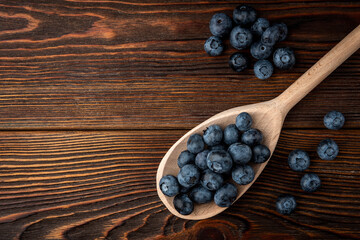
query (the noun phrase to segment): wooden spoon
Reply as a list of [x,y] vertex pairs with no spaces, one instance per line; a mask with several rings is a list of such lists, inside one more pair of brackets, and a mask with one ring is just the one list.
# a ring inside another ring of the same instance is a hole
[[[263,142],[270,150],[273,153],[277,143],[282,127],[284,119],[291,108],[295,105],[304,97],[360,47],[360,25],[359,25],[315,64],[307,71],[279,96],[269,101],[238,107],[227,110],[215,115],[197,126],[188,132],[182,137],[171,147],[162,160],[159,165],[156,178],[157,192],[162,201],[171,213],[181,218],[186,219],[196,220],[209,218],[218,214],[227,209],[217,206],[213,201],[206,204],[195,204],[193,212],[189,215],[182,215],[177,212],[173,205],[173,197],[167,197],[160,191],[159,182],[162,177],[169,174],[177,176],[179,169],[177,163],[177,159],[180,153],[187,148],[187,141],[190,135],[197,133],[202,134],[204,129],[213,124],[217,124],[224,128],[228,125],[234,123],[238,114],[242,112],[247,112],[253,117],[253,127],[262,131],[264,138]],[[252,165],[255,173],[255,178],[252,183],[242,186],[235,184],[238,189],[237,201],[248,189],[261,173],[268,162]]]

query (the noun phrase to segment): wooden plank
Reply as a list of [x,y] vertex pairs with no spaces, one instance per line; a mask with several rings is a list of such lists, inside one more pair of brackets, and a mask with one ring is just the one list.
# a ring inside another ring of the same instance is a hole
[[[7,131],[0,132],[0,225],[1,239],[87,239],[142,239],[147,238],[170,239],[237,239],[241,237],[245,239],[347,239],[359,237],[360,231],[360,189],[358,185],[360,178],[360,130],[344,130],[340,131],[320,130],[283,130],[279,143],[273,157],[263,173],[250,190],[233,206],[220,215],[211,219],[202,221],[185,221],[172,216],[164,207],[156,194],[155,176],[158,163],[167,150],[185,132],[176,130],[162,131],[58,131],[54,132],[40,131],[25,131],[21,132]],[[307,150],[312,160],[310,169],[305,172],[316,172],[324,183],[318,192],[307,194],[300,189],[299,182],[302,174],[291,171],[287,165],[287,154],[296,147]],[[339,156],[334,161],[322,161],[316,155],[315,150],[319,140],[330,136],[337,142],[340,148]],[[294,213],[288,216],[283,216],[277,213],[274,206],[277,197],[285,192],[297,196],[298,208]]]
[[[276,71],[271,80],[263,81],[254,78],[252,69],[238,75],[229,68],[227,62],[234,49],[229,48],[221,57],[208,57],[203,50],[203,42],[209,36],[208,21],[215,12],[225,12],[230,14],[238,2],[187,1],[171,2],[162,0],[152,1],[60,1],[5,1],[0,2],[0,129],[140,129],[189,129],[218,112],[237,106],[271,99],[281,92],[359,23],[360,2],[356,1],[274,1],[252,1],[252,5],[265,17],[273,21],[283,21],[289,25],[289,39],[279,45],[293,47],[297,57],[297,65],[293,71],[284,72]],[[322,127],[321,118],[328,110],[337,109],[343,112],[347,119],[346,128],[360,128],[359,80],[360,56],[357,52],[290,113],[284,126],[290,128],[304,127],[313,128]]]

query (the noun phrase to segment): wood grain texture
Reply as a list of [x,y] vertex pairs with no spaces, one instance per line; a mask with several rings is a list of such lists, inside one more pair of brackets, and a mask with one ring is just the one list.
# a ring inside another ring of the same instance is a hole
[[[268,100],[278,95],[360,22],[360,1],[346,1],[251,1],[251,5],[259,11],[261,16],[268,18],[273,22],[284,21],[290,29],[288,39],[278,46],[291,46],[296,51],[297,63],[293,71],[284,72],[276,71],[271,80],[263,81],[254,78],[252,69],[236,75],[227,65],[228,58],[235,50],[230,48],[220,57],[208,57],[203,50],[203,43],[209,35],[208,21],[215,12],[224,12],[230,14],[239,1],[165,1],[161,0],[133,1],[58,0],[48,1],[31,0],[23,1],[3,0],[0,5],[0,126],[2,130],[32,129],[189,129],[216,113],[238,106]],[[344,128],[360,128],[359,79],[360,56],[358,52],[348,60],[323,83],[291,111],[285,123],[286,128],[321,128],[321,118],[328,110],[337,109],[343,112],[348,120]]]
[[[19,239],[74,239],[78,240],[105,239],[237,239],[316,239],[354,239],[360,236],[360,189],[358,185],[360,178],[360,130],[346,130],[336,131],[314,130],[284,130],[281,134],[277,149],[263,173],[249,191],[233,206],[217,217],[201,221],[185,221],[171,215],[161,203],[156,193],[155,176],[159,161],[168,149],[184,132],[180,130],[156,131],[59,131],[54,132],[42,131],[0,131],[0,240]],[[310,168],[305,172],[316,172],[324,183],[318,192],[307,194],[300,189],[299,182],[302,174],[291,171],[287,165],[287,154],[296,147],[308,151],[312,161]],[[338,157],[332,161],[319,160],[315,152],[316,146],[324,137],[331,137],[338,143],[340,150]],[[276,213],[274,205],[277,197],[283,193],[290,193],[297,197],[298,209],[288,217]]]

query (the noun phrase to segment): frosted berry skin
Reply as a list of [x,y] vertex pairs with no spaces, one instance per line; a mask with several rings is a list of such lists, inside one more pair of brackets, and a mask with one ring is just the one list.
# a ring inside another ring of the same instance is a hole
[[233,26],[232,19],[227,15],[223,13],[217,13],[213,15],[210,21],[209,26],[210,32],[215,36],[222,38],[228,36],[231,31]]
[[301,187],[305,192],[310,192],[308,193],[315,192],[321,185],[321,181],[317,174],[313,173],[306,173],[301,179],[300,183]]
[[343,114],[341,112],[335,111],[329,111],[324,117],[323,122],[325,127],[331,130],[338,130],[342,128],[345,122],[345,118]]
[[223,132],[220,126],[215,124],[210,126],[204,131],[203,138],[203,139],[206,145],[211,147],[212,146],[219,145],[221,142],[223,138]]
[[208,168],[214,172],[219,173],[226,173],[230,172],[233,164],[233,161],[229,153],[224,150],[213,150],[211,151],[210,151],[207,157],[207,162]]
[[201,152],[196,155],[195,160],[195,164],[200,170],[204,170],[208,168],[207,165],[207,156],[209,152],[209,150],[205,150]]
[[180,170],[177,177],[179,184],[184,187],[189,188],[194,186],[199,183],[200,179],[200,172],[198,168],[194,165],[192,164],[188,164],[183,167]]
[[295,57],[294,53],[292,49],[288,47],[284,48],[280,48],[276,49],[273,55],[273,62],[275,66],[276,67],[283,70],[287,70],[292,68],[295,64]]
[[272,26],[268,28],[264,31],[264,32],[261,37],[261,42],[265,45],[269,46],[273,46],[280,40],[281,34],[280,29],[276,26]]
[[223,42],[221,38],[215,36],[211,36],[206,40],[204,45],[204,49],[209,56],[217,56],[221,55],[224,50],[224,46]]
[[209,169],[208,169],[203,172],[200,182],[203,187],[211,191],[215,191],[217,190],[223,185],[224,181],[223,176],[220,174],[214,172]]
[[279,196],[276,202],[276,209],[280,214],[287,215],[293,212],[295,209],[297,205],[296,200],[294,196],[288,194],[284,194],[284,195]]
[[194,209],[194,205],[192,200],[189,198],[187,194],[180,194],[176,195],[173,201],[173,203],[175,208],[180,214],[184,215],[188,215],[192,213]]
[[309,155],[305,151],[298,149],[291,151],[288,157],[288,163],[290,168],[294,171],[300,172],[305,170],[309,168],[310,164],[310,159]]
[[160,188],[163,194],[167,196],[172,197],[178,194],[180,190],[180,187],[177,180],[174,176],[170,175],[167,175],[162,177],[159,183]]
[[249,63],[249,59],[248,58],[245,54],[237,52],[237,53],[232,54],[229,59],[229,66],[236,72],[240,72],[248,68]]
[[262,140],[263,140],[263,136],[260,130],[254,128],[250,128],[250,129],[243,133],[241,137],[241,142],[251,147],[261,144]]
[[334,140],[327,138],[329,139],[325,139],[320,142],[317,148],[317,153],[320,158],[324,160],[334,160],[338,154],[339,150],[338,146]]
[[238,193],[237,189],[234,185],[230,183],[225,183],[221,188],[217,190],[214,196],[214,200],[215,204],[221,207],[229,207],[236,199]]
[[257,78],[260,79],[264,80],[270,78],[273,73],[274,69],[273,66],[270,61],[266,60],[258,60],[254,65],[254,73]]
[[253,38],[252,33],[248,29],[240,27],[241,26],[237,26],[233,28],[230,34],[230,45],[236,49],[241,50],[246,48],[250,46],[252,42]]
[[257,18],[257,14],[254,8],[251,7],[246,5],[240,5],[235,8],[233,12],[233,19],[235,23],[241,26],[249,26],[255,22]]
[[213,197],[214,193],[200,185],[198,185],[191,190],[189,196],[192,201],[199,204],[211,202],[213,199]]
[[238,142],[240,135],[240,134],[235,124],[229,124],[224,130],[224,143],[228,145],[230,145],[234,143]]
[[244,132],[250,129],[253,121],[251,116],[246,112],[241,112],[236,118],[236,126],[239,130]]
[[205,146],[205,144],[203,140],[203,137],[199,134],[192,134],[189,138],[187,142],[187,147],[188,151],[194,154],[196,154],[204,150]]
[[253,152],[253,159],[255,163],[263,163],[269,159],[271,154],[271,153],[268,147],[264,145],[260,144],[255,146],[254,146],[252,150]]
[[187,150],[186,150],[182,152],[181,152],[177,160],[178,165],[180,168],[187,164],[189,164],[194,163],[195,157],[195,155]]
[[258,18],[255,22],[251,27],[250,29],[253,34],[253,36],[260,37],[263,33],[270,25],[269,21],[267,19],[263,18]]
[[242,185],[246,185],[250,183],[254,180],[254,176],[255,176],[254,172],[251,166],[247,165],[237,165],[232,171],[232,178],[237,184]]
[[247,145],[240,143],[235,143],[231,145],[230,145],[228,149],[228,151],[232,158],[235,164],[247,164],[252,158],[252,149]]
[[271,46],[267,46],[263,44],[259,41],[257,42],[256,42],[251,45],[250,52],[253,57],[260,60],[262,59],[266,59],[270,57],[272,53],[273,49],[273,47]]

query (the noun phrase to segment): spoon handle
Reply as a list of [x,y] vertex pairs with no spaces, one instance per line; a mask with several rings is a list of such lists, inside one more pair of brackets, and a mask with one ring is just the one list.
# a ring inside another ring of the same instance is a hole
[[294,106],[313,89],[319,84],[331,73],[339,66],[349,57],[360,48],[360,24],[351,32],[340,42],[335,46],[324,56],[308,70],[290,86],[280,95],[273,100],[277,103],[276,104],[282,111],[286,115],[289,110]]

